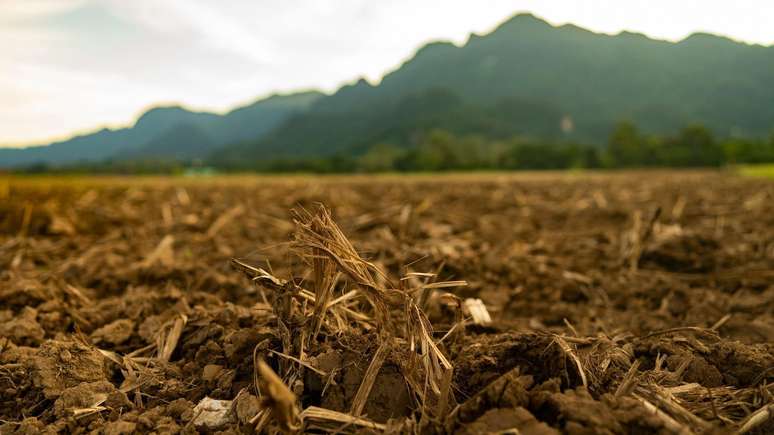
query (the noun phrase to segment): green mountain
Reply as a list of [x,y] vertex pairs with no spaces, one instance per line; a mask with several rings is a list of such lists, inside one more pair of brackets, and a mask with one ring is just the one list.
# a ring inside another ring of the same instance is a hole
[[205,126],[192,122],[181,122],[165,130],[140,148],[123,151],[111,157],[111,161],[142,160],[160,160],[189,161],[202,158],[218,148],[217,142],[212,137]]
[[670,135],[688,125],[703,124],[717,138],[739,137],[758,138],[770,135],[774,120],[774,47],[744,44],[723,37],[698,33],[676,43],[650,39],[644,35],[626,32],[615,35],[598,34],[572,25],[555,27],[532,15],[522,14],[509,19],[487,35],[472,35],[463,46],[438,41],[424,46],[375,86],[362,79],[326,96],[316,92],[274,96],[234,110],[224,115],[192,112],[179,107],[157,107],[143,114],[132,127],[113,130],[106,129],[45,146],[22,149],[0,149],[0,168],[38,163],[65,165],[85,161],[168,160],[189,161],[199,159],[231,168],[256,168],[264,162],[337,156],[361,157],[373,149],[411,151],[430,141],[431,132],[443,130],[457,137],[478,137],[489,142],[516,138],[536,142],[605,144],[615,124],[624,120],[633,122],[644,136]]
[[517,15],[486,35],[472,35],[463,47],[444,42],[429,43],[375,86],[361,80],[315,102],[309,111],[293,116],[265,136],[223,148],[215,158],[225,165],[248,164],[249,158],[314,156],[359,153],[381,142],[408,148],[417,144],[431,128],[443,128],[459,134],[475,134],[490,137],[521,136],[603,143],[618,120],[631,120],[647,133],[665,134],[692,123],[704,124],[719,137],[740,136],[760,137],[769,134],[774,123],[774,48],[740,43],[715,35],[695,34],[677,43],[650,39],[640,34],[625,32],[615,35],[598,34],[572,25],[555,27],[531,15]]
[[0,148],[0,167],[9,167],[42,164],[57,166],[83,162],[118,161],[140,159],[159,159],[182,160],[202,159],[224,145],[260,137],[292,116],[307,110],[311,104],[324,95],[311,91],[285,95],[274,95],[231,111],[223,115],[201,112],[194,112],[177,106],[155,107],[142,114],[133,126],[119,129],[103,129],[93,133],[50,144],[25,148]]

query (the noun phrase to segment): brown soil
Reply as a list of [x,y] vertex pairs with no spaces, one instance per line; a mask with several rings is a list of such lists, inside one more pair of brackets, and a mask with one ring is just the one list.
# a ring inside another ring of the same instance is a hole
[[[396,178],[218,178],[207,181],[126,179],[37,182],[13,179],[0,186],[0,433],[177,433],[293,430],[296,416],[303,431],[377,432],[586,434],[774,432],[774,351],[774,183],[711,172],[589,175],[479,175]],[[329,309],[316,339],[303,335],[315,323],[314,300],[300,298],[299,288],[316,289],[315,257],[300,257],[291,209],[314,211],[318,202],[330,207],[336,222],[363,258],[386,273],[371,291],[342,272],[335,281],[331,300],[354,288],[360,293],[338,306],[352,311],[337,326]],[[433,328],[432,338],[453,367],[449,395],[428,381],[436,369],[415,363],[427,350],[409,347],[409,336],[396,321],[406,315],[386,294],[385,322],[368,292],[389,289],[388,281],[412,287],[434,281],[466,281],[431,291],[423,307]],[[215,428],[194,423],[201,411],[194,407],[205,397],[233,401],[231,415]],[[256,361],[263,358],[284,382],[301,415],[281,417],[282,398],[256,370]],[[380,345],[391,342],[360,413],[352,405]],[[476,324],[456,304],[467,298],[481,298],[492,318],[491,324]],[[233,257],[288,282],[278,285],[249,277],[229,263]],[[359,417],[367,423],[320,423],[309,410],[321,408]]]

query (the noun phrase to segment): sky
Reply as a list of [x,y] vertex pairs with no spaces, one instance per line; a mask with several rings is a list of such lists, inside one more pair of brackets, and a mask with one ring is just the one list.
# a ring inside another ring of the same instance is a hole
[[515,13],[530,12],[556,25],[572,23],[594,31],[613,34],[625,30],[643,33],[653,38],[677,41],[697,31],[720,34],[743,42],[774,45],[774,3],[770,0],[739,0],[731,1],[700,0],[389,0],[0,0],[0,146],[21,146],[46,143],[99,128],[129,125],[148,107],[158,104],[180,104],[193,109],[221,112],[272,93],[316,88],[329,92],[362,76],[374,83],[412,55],[425,41],[448,40],[463,45],[471,32],[486,34]]

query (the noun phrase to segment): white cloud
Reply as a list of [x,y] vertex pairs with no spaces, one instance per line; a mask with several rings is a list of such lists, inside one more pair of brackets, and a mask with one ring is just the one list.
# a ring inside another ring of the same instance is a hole
[[204,2],[192,0],[168,0],[163,2],[136,2],[114,1],[110,3],[112,12],[129,17],[139,24],[151,29],[157,33],[183,37],[196,44],[209,45],[216,49],[237,54],[258,64],[270,64],[278,55],[278,49],[259,37],[243,23],[243,17],[225,13],[211,2]]

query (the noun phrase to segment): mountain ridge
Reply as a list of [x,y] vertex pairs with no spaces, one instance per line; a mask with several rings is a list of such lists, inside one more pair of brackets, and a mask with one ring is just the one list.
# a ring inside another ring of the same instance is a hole
[[[417,49],[414,54],[373,85],[361,79],[316,102],[310,110],[291,119],[257,140],[224,148],[217,159],[243,162],[246,156],[273,156],[281,158],[354,153],[385,141],[401,147],[415,146],[432,127],[455,130],[456,134],[492,135],[485,129],[494,125],[502,127],[497,134],[536,135],[543,139],[569,140],[600,144],[606,141],[615,123],[631,119],[648,134],[670,134],[681,127],[697,123],[704,124],[720,137],[736,135],[761,137],[770,132],[774,118],[774,91],[766,84],[774,81],[774,48],[735,42],[728,38],[698,32],[675,43],[631,32],[614,35],[594,32],[571,24],[555,26],[531,14],[517,14],[483,35],[472,34],[461,46],[447,41],[433,41]],[[395,109],[432,89],[445,89],[459,100],[457,111],[434,108],[434,124],[404,120],[402,126],[395,125]],[[552,130],[536,129],[522,121],[529,118],[530,110],[543,113]],[[498,116],[494,109],[507,100],[512,113],[521,117],[508,121]]]
[[[322,92],[307,90],[294,93],[276,93],[244,105],[233,108],[223,114],[192,110],[178,104],[168,104],[151,107],[140,114],[132,124],[117,128],[104,128],[47,144],[20,148],[0,148],[0,167],[13,167],[42,164],[55,166],[115,159],[142,159],[151,157],[160,159],[187,160],[204,158],[217,147],[247,139],[257,137],[274,127],[296,112],[304,110],[316,100],[324,96]],[[183,151],[184,143],[175,143],[174,129],[184,134],[180,137],[190,138],[192,128],[210,136],[210,141],[196,142],[199,146],[208,142],[210,147],[204,146],[195,147],[196,151]],[[167,152],[150,149],[155,144]],[[180,128],[181,124],[189,127]]]
[[[644,34],[627,31],[611,34],[596,32],[571,24],[554,25],[530,13],[519,13],[500,23],[487,34],[472,33],[462,45],[443,40],[426,43],[374,84],[362,78],[346,83],[330,95],[309,91],[315,97],[291,107],[278,106],[271,110],[254,109],[252,103],[221,114],[192,111],[176,105],[154,107],[140,115],[133,127],[160,135],[163,128],[177,128],[188,139],[194,130],[211,139],[219,152],[207,154],[214,162],[243,161],[245,156],[263,159],[361,152],[382,141],[402,147],[414,147],[431,128],[446,128],[457,134],[475,134],[497,138],[508,135],[598,143],[605,141],[616,121],[629,120],[639,124],[645,133],[664,134],[687,124],[702,123],[720,136],[762,136],[770,132],[774,115],[774,91],[766,84],[774,80],[774,47],[735,41],[726,37],[698,31],[676,42],[652,38]],[[126,141],[138,142],[130,128],[94,132],[94,139],[102,140],[102,147],[89,156],[94,161],[109,155],[143,157],[159,155],[153,146],[171,151],[170,159],[187,152],[174,144],[154,142],[147,137],[126,153]],[[88,149],[90,134],[69,139],[70,156]],[[40,158],[64,147],[60,141],[50,147],[31,148],[29,153]],[[255,118],[266,121],[261,128],[246,128]],[[412,112],[417,114],[412,120],[401,114]],[[272,96],[259,100],[269,106]],[[166,121],[158,123],[153,118],[161,115]],[[0,167],[6,162],[0,149]],[[200,149],[189,158],[201,157]],[[179,127],[193,122],[197,127]]]

